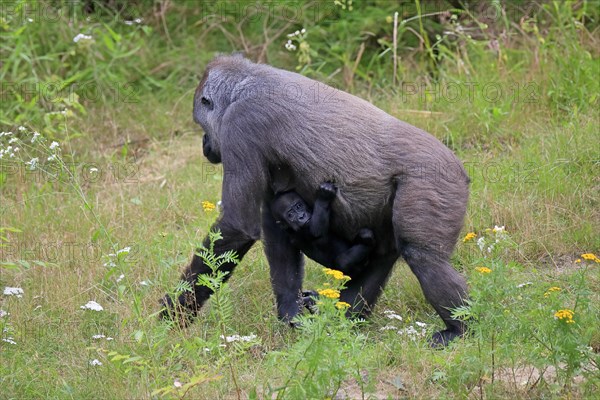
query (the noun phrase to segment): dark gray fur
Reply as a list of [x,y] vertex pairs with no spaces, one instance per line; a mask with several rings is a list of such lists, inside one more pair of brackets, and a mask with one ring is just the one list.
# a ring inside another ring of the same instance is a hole
[[[375,234],[377,246],[364,273],[350,281],[340,299],[353,305],[349,312],[369,313],[387,280],[395,261],[402,255],[418,279],[426,297],[446,323],[447,329],[434,335],[434,343],[445,343],[465,331],[463,325],[450,317],[449,308],[461,305],[466,295],[466,283],[462,276],[451,267],[449,260],[463,223],[468,197],[468,178],[461,163],[451,151],[432,135],[393,117],[364,100],[295,73],[253,63],[241,57],[219,56],[210,63],[196,91],[194,103],[194,120],[202,126],[206,136],[205,154],[215,162],[222,161],[224,170],[222,198],[224,212],[213,228],[221,230],[224,239],[218,242],[217,251],[236,250],[241,258],[255,241],[262,238],[269,263],[279,316],[288,322],[301,311],[300,299],[303,274],[303,257],[279,232],[267,207],[275,191],[294,190],[310,204],[315,200],[315,188],[322,182],[334,182],[339,190],[332,207],[331,230],[348,240],[354,238],[361,227],[369,227]],[[195,296],[182,296],[175,303],[194,314],[210,294],[205,288],[196,286]],[[182,278],[192,282],[208,269],[195,256]],[[172,308],[176,305],[168,296],[164,301]]]

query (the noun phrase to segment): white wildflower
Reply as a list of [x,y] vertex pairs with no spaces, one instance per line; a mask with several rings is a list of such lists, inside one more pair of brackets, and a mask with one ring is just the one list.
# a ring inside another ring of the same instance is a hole
[[103,311],[103,307],[101,305],[94,301],[88,301],[84,306],[80,306],[80,308],[86,310],[99,311]]
[[395,330],[398,328],[392,325],[387,325],[385,326],[381,328],[380,327],[380,331]]
[[54,141],[49,145],[49,149],[51,150],[55,150],[56,149],[60,150],[59,143],[55,141]]
[[47,159],[47,161],[55,161],[57,158],[57,156],[53,154],[54,155],[49,156]]
[[424,328],[428,325],[427,324],[422,322],[416,321],[415,320],[415,325],[420,326],[418,327]]
[[77,43],[82,40],[91,40],[93,39],[91,35],[87,35],[80,33],[73,38],[73,40],[76,44]]
[[145,281],[141,281],[138,283],[142,286],[148,286],[150,285],[150,281],[149,281],[143,280]]
[[521,288],[526,286],[533,285],[533,282],[527,282],[523,283],[519,284],[518,283],[517,288]]
[[477,241],[476,243],[478,247],[479,247],[482,252],[485,246],[485,239],[484,237],[480,237]]
[[25,130],[27,129],[23,126],[19,126],[17,129],[21,132],[27,131]]
[[31,18],[27,18],[27,21],[31,23],[35,21]]
[[236,334],[231,336],[223,337],[221,334],[221,339],[225,339],[228,343],[237,341],[248,342],[249,342],[256,339],[258,337],[254,334],[251,334],[247,336],[241,336]]
[[129,247],[126,247],[117,251],[116,255],[118,255],[122,253],[128,254],[130,252],[131,248],[131,247],[127,246]]
[[424,329],[418,330],[412,325],[410,325],[410,326],[397,332],[401,335],[406,335],[413,339],[415,339],[418,337],[422,337],[426,335],[426,330]]
[[89,171],[90,173],[94,173],[98,172],[98,168],[95,167],[91,167]]
[[12,337],[6,337],[8,338],[3,338],[2,341],[3,341],[10,344],[15,345],[16,345],[16,343],[13,339]]
[[[119,283],[125,276],[124,274],[120,274],[120,276],[116,279],[116,283]],[[107,265],[105,264],[104,264],[105,266]]]
[[179,388],[183,386],[183,384],[178,380],[180,379],[175,379],[173,385],[175,386],[173,387]]
[[403,320],[401,316],[397,314],[392,310],[385,310],[384,313],[387,318],[392,319],[396,319],[400,321],[402,321]]
[[4,310],[0,309],[0,318],[2,318],[10,315],[9,313]]
[[93,359],[95,360],[92,360],[88,363],[92,366],[100,366],[104,365],[97,359]]
[[31,139],[31,143],[33,143],[41,136],[40,133],[36,132],[34,132],[34,134]]
[[106,337],[106,341],[112,341],[115,339],[111,337]]
[[285,48],[289,51],[294,51],[298,48],[292,43],[291,39],[290,41],[289,39],[285,45]]
[[106,337],[104,336],[106,335],[100,334],[96,334],[98,335],[94,335],[93,334],[92,339],[98,340]]
[[23,296],[24,292],[22,288],[16,287],[5,287],[3,293],[4,295],[9,296],[17,296],[15,297],[20,298]]
[[29,169],[31,170],[35,170],[39,163],[39,158],[35,157],[36,158],[32,158],[29,162],[26,162],[25,164],[30,166]]
[[143,18],[137,18],[134,20],[136,24],[141,24],[143,22]]
[[7,142],[10,144],[14,143],[18,141],[18,139],[13,137],[14,138],[12,138]]

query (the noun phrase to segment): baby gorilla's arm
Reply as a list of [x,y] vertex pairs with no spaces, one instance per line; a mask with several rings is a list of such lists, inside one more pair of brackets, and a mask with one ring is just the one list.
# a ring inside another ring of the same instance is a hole
[[317,192],[317,197],[313,209],[313,214],[310,223],[310,233],[315,238],[319,238],[328,233],[329,229],[330,213],[330,204],[336,196],[337,188],[333,183],[326,182],[321,184]]

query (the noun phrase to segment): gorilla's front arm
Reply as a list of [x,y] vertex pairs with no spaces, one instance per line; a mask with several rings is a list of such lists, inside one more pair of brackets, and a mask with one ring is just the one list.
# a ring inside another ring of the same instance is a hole
[[[178,298],[176,303],[167,295],[163,300],[164,306],[167,306],[163,313],[163,317],[172,317],[167,314],[174,312],[181,314],[180,317],[195,316],[197,312],[203,304],[211,295],[212,291],[206,287],[201,285],[197,285],[198,276],[202,274],[209,274],[213,271],[203,262],[202,258],[195,254],[189,266],[185,270],[181,276],[181,280],[188,282],[194,289],[193,293],[184,292]],[[256,240],[243,234],[224,218],[215,223],[210,230],[219,230],[224,238],[216,242],[214,246],[215,254],[221,254],[232,249],[241,259],[247,252]],[[228,273],[226,279],[230,277],[231,273],[236,265],[232,263],[226,263],[220,269]],[[203,241],[203,246],[209,249],[210,243],[208,235]]]
[[[224,176],[222,190],[223,213],[211,228],[212,231],[220,231],[223,238],[215,243],[214,250],[217,255],[233,249],[241,260],[255,242],[260,238],[262,225],[264,248],[270,267],[272,284],[276,299],[279,318],[288,322],[299,313],[301,305],[301,287],[303,279],[303,254],[292,245],[289,239],[276,224],[267,203],[261,208],[259,201],[268,189],[265,168],[260,161],[260,156],[249,157],[249,149],[234,146],[223,148]],[[198,275],[212,273],[198,255],[194,255],[191,263],[182,275],[181,279],[190,283],[194,289],[194,293],[184,293],[180,295],[176,304],[167,296],[164,301],[167,313],[175,307],[175,311],[194,316],[213,292],[208,287],[197,285]],[[226,279],[230,277],[236,265],[228,262],[221,267],[222,271],[228,272]],[[208,236],[203,241],[203,247],[208,248],[210,244]],[[231,165],[242,165],[242,168],[232,169]],[[242,161],[245,156],[246,164]]]

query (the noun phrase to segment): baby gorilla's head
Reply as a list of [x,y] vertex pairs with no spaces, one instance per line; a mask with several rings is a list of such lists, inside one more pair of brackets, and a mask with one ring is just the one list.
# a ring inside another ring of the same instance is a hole
[[273,216],[278,224],[283,225],[284,228],[290,229],[295,232],[299,231],[303,227],[310,221],[312,215],[307,205],[300,196],[293,192],[288,192],[276,195],[271,205],[271,211]]

